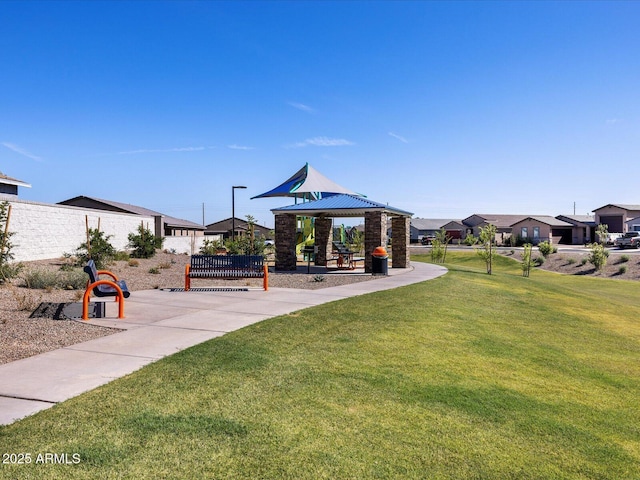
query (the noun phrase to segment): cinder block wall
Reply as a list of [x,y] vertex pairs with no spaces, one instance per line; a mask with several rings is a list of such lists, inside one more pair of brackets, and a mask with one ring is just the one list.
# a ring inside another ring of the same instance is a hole
[[[15,234],[10,238],[13,245],[11,252],[14,256],[14,261],[29,261],[59,258],[66,253],[73,253],[86,239],[86,227],[87,221],[90,228],[97,228],[100,221],[100,230],[111,236],[110,243],[118,250],[125,250],[128,243],[128,234],[136,232],[141,223],[154,232],[154,218],[143,216],[52,204],[39,203],[0,197],[0,202],[8,199],[11,209],[8,231]],[[196,238],[195,244],[190,237],[165,237],[164,248],[173,249],[178,253],[192,253],[192,247],[199,250],[203,237]]]

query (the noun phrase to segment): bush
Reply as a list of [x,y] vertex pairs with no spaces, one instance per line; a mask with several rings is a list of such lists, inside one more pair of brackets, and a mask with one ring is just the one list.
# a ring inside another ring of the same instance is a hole
[[14,233],[6,230],[6,227],[9,221],[10,206],[7,200],[0,203],[0,283],[14,278],[18,275],[22,268],[22,264],[13,265],[9,263],[13,258],[13,254],[11,252],[13,245],[10,240]]
[[155,254],[157,249],[162,248],[163,238],[155,236],[149,229],[145,229],[143,225],[140,225],[137,230],[138,234],[132,233],[128,235],[129,247],[133,249],[130,257],[137,258],[152,258]]
[[200,248],[199,253],[203,255],[216,255],[219,251],[224,249],[223,243],[219,240],[215,240],[205,239],[201,247]]
[[589,246],[591,252],[588,256],[588,261],[594,266],[597,271],[601,271],[605,268],[609,254],[609,252],[602,244],[594,243]]
[[88,275],[81,269],[75,269],[71,270],[67,270],[63,273],[58,276],[59,280],[57,286],[60,288],[70,290],[83,290],[87,287]]
[[[59,273],[51,270],[45,270],[36,269],[27,271],[23,274],[23,278],[28,289],[51,289],[56,288],[59,284]],[[86,285],[86,278],[85,283]]]
[[534,265],[537,267],[538,267],[544,264],[545,260],[546,259],[542,256],[537,256],[533,261]]
[[476,244],[477,240],[475,236],[470,233],[468,233],[464,239],[463,242],[465,245],[472,246]]
[[540,252],[545,258],[547,257],[551,254],[556,252],[558,250],[548,241],[543,241],[538,244],[538,248]]
[[35,269],[27,271],[23,276],[26,287],[30,289],[40,289],[49,290],[53,289],[82,290],[86,288],[88,278],[86,273],[81,269],[76,268],[70,270],[68,269],[56,271],[41,269]]
[[105,236],[105,234],[96,229],[89,229],[89,244],[86,242],[80,245],[76,251],[76,256],[78,265],[83,265],[87,263],[89,259],[93,259],[97,269],[104,269],[108,264],[112,262],[116,255],[116,250],[109,242],[111,235]]
[[618,270],[618,274],[623,274],[627,272],[627,266],[625,265],[621,265]]
[[630,259],[629,255],[625,254],[624,254],[620,256],[619,264],[620,263],[625,263],[629,261]]

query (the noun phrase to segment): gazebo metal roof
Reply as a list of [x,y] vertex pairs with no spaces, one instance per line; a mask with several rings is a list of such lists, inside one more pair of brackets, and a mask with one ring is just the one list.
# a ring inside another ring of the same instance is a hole
[[395,216],[411,217],[413,213],[372,201],[362,197],[350,194],[339,194],[309,202],[277,208],[271,210],[274,214],[283,213],[293,214],[303,216],[347,217],[362,217],[368,212],[380,212]]

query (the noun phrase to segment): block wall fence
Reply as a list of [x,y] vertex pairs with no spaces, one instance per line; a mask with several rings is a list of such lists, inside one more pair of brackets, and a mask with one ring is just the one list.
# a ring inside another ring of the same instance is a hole
[[[66,253],[74,253],[79,246],[86,241],[86,224],[91,228],[98,228],[107,235],[111,235],[110,242],[117,250],[126,250],[129,234],[136,232],[142,222],[146,228],[155,231],[155,217],[103,211],[77,207],[40,203],[2,197],[0,201],[7,200],[11,208],[8,231],[15,234],[11,237],[13,260],[17,262],[60,258]],[[172,249],[179,253],[191,254],[199,250],[204,237],[186,237],[165,237],[163,249]]]

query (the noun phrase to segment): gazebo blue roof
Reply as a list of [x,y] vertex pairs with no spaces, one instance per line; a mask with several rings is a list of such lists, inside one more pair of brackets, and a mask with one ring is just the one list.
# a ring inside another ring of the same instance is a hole
[[396,216],[412,217],[413,213],[409,212],[380,203],[372,201],[364,197],[348,194],[337,194],[317,200],[304,203],[277,208],[271,210],[274,214],[285,213],[294,214],[302,216],[350,217],[360,217],[369,212],[381,212]]

